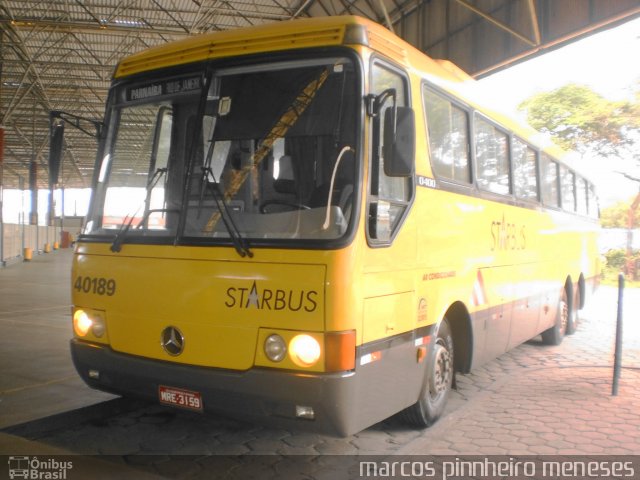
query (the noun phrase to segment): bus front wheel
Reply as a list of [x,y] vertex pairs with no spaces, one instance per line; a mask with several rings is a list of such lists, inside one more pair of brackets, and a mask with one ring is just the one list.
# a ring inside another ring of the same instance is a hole
[[404,419],[414,426],[422,428],[431,426],[442,415],[452,388],[454,373],[454,346],[451,331],[446,317],[439,328],[427,367],[426,376],[422,392],[417,402],[403,412]]

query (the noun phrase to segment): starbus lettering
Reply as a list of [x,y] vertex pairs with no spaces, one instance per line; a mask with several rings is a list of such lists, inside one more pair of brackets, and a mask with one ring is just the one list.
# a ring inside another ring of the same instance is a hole
[[254,308],[258,310],[272,310],[277,311],[288,310],[293,312],[304,311],[309,313],[315,311],[317,307],[317,300],[318,292],[314,290],[292,289],[287,290],[279,289],[259,288],[254,280],[251,288],[235,287],[229,287],[226,292],[226,296],[225,307],[230,308],[250,309]]
[[514,223],[507,222],[503,213],[502,220],[493,221],[491,225],[492,246],[491,251],[504,250],[523,250],[527,247],[526,236],[526,229],[525,225],[518,225]]

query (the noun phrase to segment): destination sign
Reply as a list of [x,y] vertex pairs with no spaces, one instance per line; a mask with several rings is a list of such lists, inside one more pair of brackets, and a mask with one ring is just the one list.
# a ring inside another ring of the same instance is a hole
[[126,93],[126,101],[137,101],[195,91],[201,89],[201,77],[191,77],[152,82],[145,84],[127,88]]

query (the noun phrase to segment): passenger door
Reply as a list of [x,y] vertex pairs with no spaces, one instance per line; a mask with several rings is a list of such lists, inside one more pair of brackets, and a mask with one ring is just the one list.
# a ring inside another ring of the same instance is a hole
[[[416,243],[415,226],[405,221],[413,196],[413,177],[392,177],[385,174],[382,148],[384,110],[393,106],[393,99],[387,99],[371,121],[370,163],[367,202],[367,238],[368,246],[365,250],[365,293],[363,342],[368,342],[391,336],[414,329],[417,309],[412,271],[415,267]],[[395,89],[395,101],[397,105],[410,106],[408,79],[402,70],[378,59],[373,59],[370,79],[370,93],[377,96],[390,89]]]

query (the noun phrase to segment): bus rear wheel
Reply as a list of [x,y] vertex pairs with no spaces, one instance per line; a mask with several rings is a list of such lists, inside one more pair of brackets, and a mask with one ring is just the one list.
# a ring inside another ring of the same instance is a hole
[[569,307],[566,290],[563,288],[559,301],[556,316],[556,320],[554,326],[541,333],[543,343],[546,345],[559,345],[562,341],[567,331],[567,326],[569,322]]
[[568,321],[566,330],[566,334],[570,335],[574,334],[577,330],[580,320],[579,314],[580,298],[580,294],[579,290],[576,290],[573,303],[570,309],[568,317]]
[[448,322],[445,317],[440,326],[431,353],[431,357],[427,364],[426,376],[422,392],[417,402],[403,411],[403,417],[411,425],[422,428],[430,426],[440,418],[444,410],[452,388],[454,373],[454,350],[453,340]]

